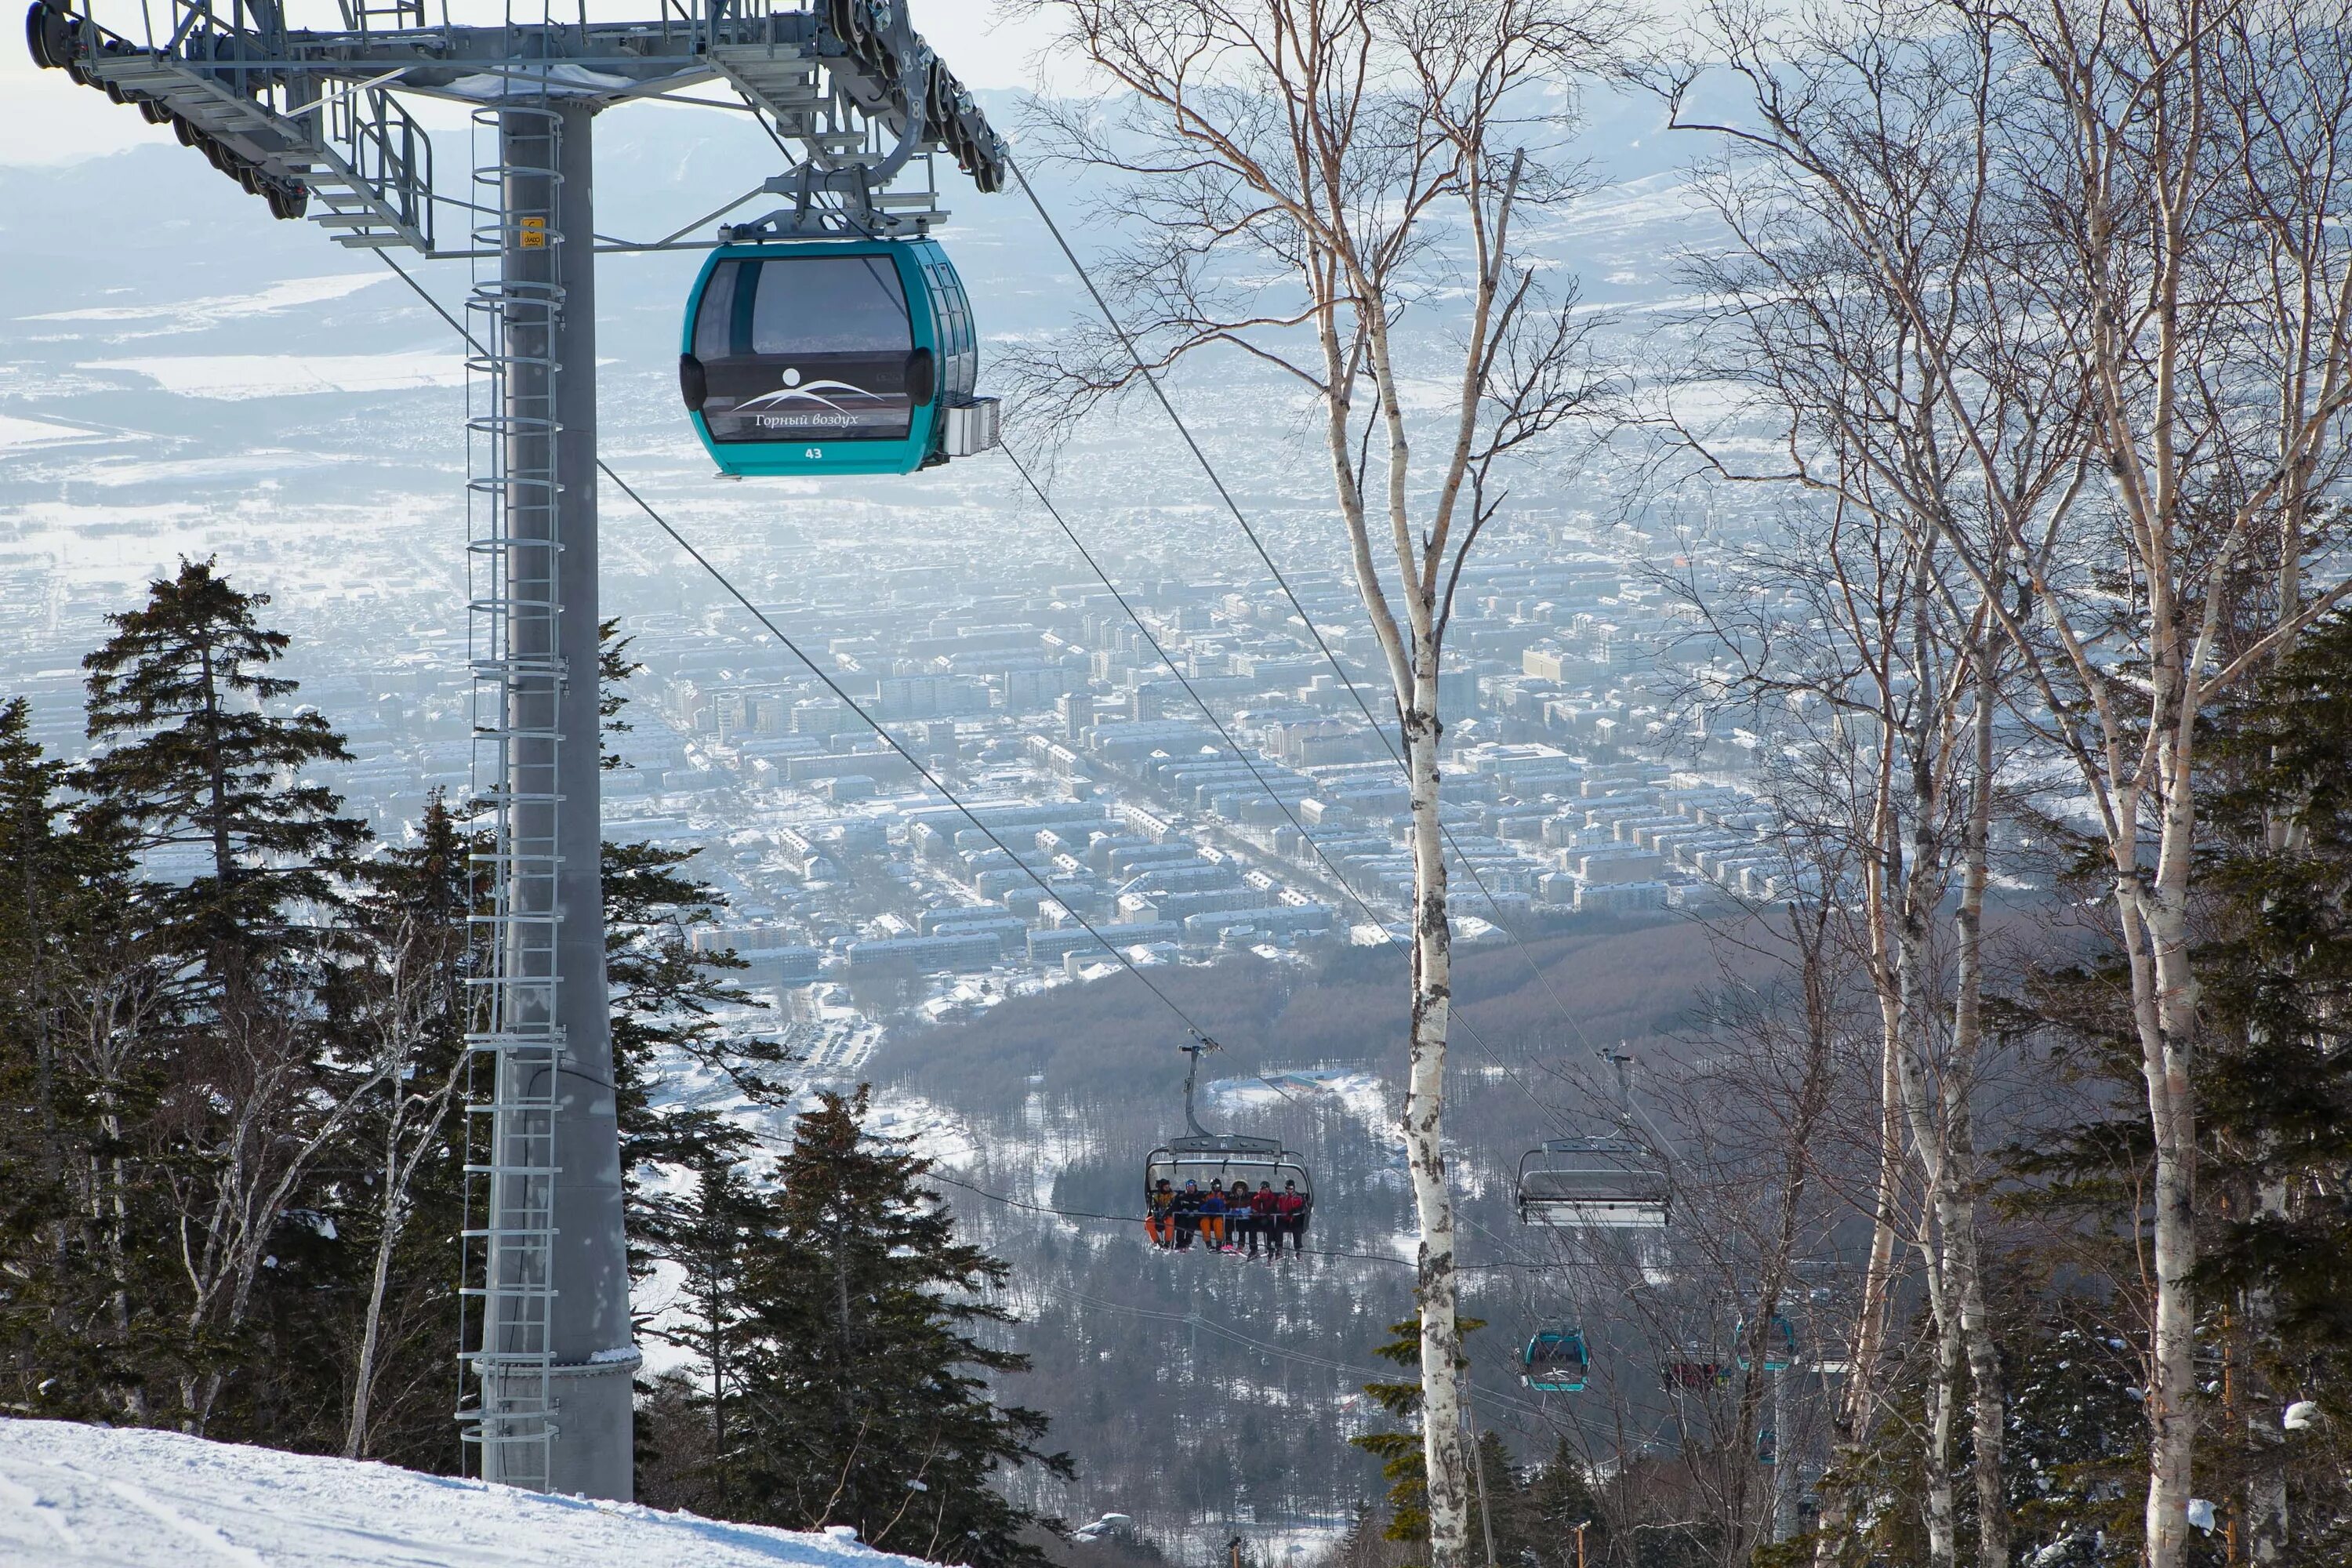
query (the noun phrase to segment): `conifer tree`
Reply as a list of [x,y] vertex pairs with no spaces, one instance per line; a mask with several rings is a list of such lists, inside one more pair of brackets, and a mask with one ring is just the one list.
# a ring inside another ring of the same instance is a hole
[[2210,1489],[2231,1499],[2232,1521],[2260,1553],[2280,1562],[2341,1563],[2352,1552],[2352,1437],[2336,1425],[2284,1426],[2284,1410],[2299,1400],[2342,1409],[2352,1398],[2352,1214],[2343,1199],[2352,1174],[2352,617],[2339,614],[2319,624],[2216,724],[2215,762],[2224,783],[2209,799],[2208,887],[2216,896],[2200,947],[2210,1057],[2200,1089],[2201,1282],[2224,1374],[2200,1468]]
[[144,606],[107,617],[114,635],[86,658],[88,735],[102,748],[75,781],[94,806],[126,826],[144,855],[195,862],[177,901],[190,937],[208,949],[249,952],[257,939],[275,931],[297,903],[331,904],[337,895],[332,877],[366,837],[364,825],[341,816],[340,796],[299,776],[319,763],[351,760],[341,739],[314,709],[281,715],[270,708],[298,690],[298,682],[268,671],[290,645],[287,635],[259,626],[255,616],[269,596],[242,593],[215,573],[209,561],[183,563],[176,578],[153,582]]
[[11,1005],[0,1009],[0,1047],[13,1110],[0,1174],[11,1200],[5,1314],[18,1351],[19,1407],[47,1415],[145,1420],[151,1413],[149,1381],[171,1336],[156,1281],[169,1279],[172,1259],[157,1230],[169,1184],[147,1153],[172,1085],[173,1041],[181,1020],[177,962],[154,929],[151,899],[132,870],[131,842],[118,822],[59,794],[74,776],[29,741],[27,707],[16,701],[0,720],[0,966]]
[[[691,929],[718,923],[728,908],[723,893],[684,869],[698,851],[642,842],[606,842],[602,847],[602,873],[621,1152],[635,1268],[642,1272],[652,1257],[641,1242],[677,1220],[664,1215],[645,1185],[650,1167],[666,1164],[699,1173],[716,1160],[739,1161],[751,1147],[751,1136],[709,1108],[659,1102],[656,1091],[665,1058],[719,1074],[754,1105],[781,1106],[788,1089],[773,1074],[792,1058],[781,1040],[723,1029],[714,1016],[716,1008],[752,1004],[753,998],[727,977],[749,966],[730,950],[696,951]],[[616,620],[600,626],[601,711],[605,738],[627,731],[625,682],[642,667],[629,658]],[[607,743],[602,756],[608,771],[628,765]]]
[[[775,1200],[754,1187],[739,1162],[743,1139],[709,1139],[691,1152],[687,1169],[672,1178],[672,1190],[643,1200],[644,1229],[632,1239],[680,1272],[674,1310],[644,1329],[692,1356],[691,1394],[685,1400],[656,1401],[650,1418],[664,1435],[656,1440],[695,1456],[666,1455],[669,1503],[724,1513],[740,1492],[733,1467],[737,1418],[745,1395],[748,1350],[753,1336],[749,1273],[776,1220]],[[692,1420],[701,1430],[688,1441],[679,1442],[678,1416]]]
[[[1497,1521],[1497,1561],[1506,1563],[1533,1563],[1542,1568],[1596,1568],[1611,1561],[1608,1531],[1584,1464],[1562,1436],[1557,1441],[1552,1457],[1516,1490],[1507,1537]],[[1581,1534],[1582,1559],[1577,1546]]]
[[300,775],[307,767],[349,759],[341,739],[315,710],[277,711],[298,686],[270,670],[290,641],[256,619],[268,598],[236,589],[206,562],[184,562],[176,577],[152,583],[145,605],[108,617],[113,635],[87,658],[87,731],[100,749],[74,776],[91,826],[126,837],[152,879],[141,893],[161,945],[188,960],[170,1030],[153,1032],[148,1063],[163,1077],[149,1160],[167,1205],[155,1250],[170,1263],[150,1288],[169,1293],[176,1425],[202,1434],[227,1381],[251,1356],[247,1322],[266,1259],[289,1220],[303,1224],[296,1195],[357,1114],[370,1075],[347,1069],[320,998],[331,963],[329,931],[365,825],[341,815],[341,797]]
[[599,625],[600,732],[599,767],[607,772],[623,770],[630,766],[623,753],[614,747],[614,738],[630,732],[635,727],[625,716],[628,700],[625,684],[645,667],[630,657],[628,650],[635,638],[621,636],[618,617],[604,619]]
[[[2352,1218],[2341,1197],[2352,1177],[2352,616],[2336,616],[2316,626],[2273,670],[2217,715],[2204,754],[2206,824],[2194,937],[2204,1063],[2198,1108],[2200,1335],[2221,1367],[2199,1456],[2199,1479],[2233,1530],[2293,1544],[2276,1562],[2340,1562],[2352,1542],[2340,1521],[2352,1517],[2352,1447],[2322,1423],[2289,1430],[2283,1414],[2297,1399],[2344,1408],[2352,1399],[2352,1314],[2342,1282],[2352,1276]],[[2144,1118],[2129,1114],[2128,1092],[2142,1070],[2118,965],[2112,960],[2037,973],[2015,1025],[2042,1032],[2061,1071],[2088,1087],[2112,1086],[2100,1109],[2033,1149],[2011,1151],[2011,1168],[2032,1180],[2032,1206],[2095,1220],[2116,1279],[2134,1278],[2152,1148]],[[2081,1450],[2082,1420],[2070,1418],[2064,1433],[2021,1437],[2055,1448],[2080,1482],[2030,1500],[2037,1530],[2061,1542],[2105,1531],[2117,1553],[2137,1550],[2137,1518],[2107,1503],[2131,1451]],[[2116,1329],[2092,1335],[2094,1345],[2142,1338]]]
[[142,1047],[166,986],[166,970],[140,932],[124,842],[103,823],[76,822],[65,789],[70,771],[30,739],[30,705],[17,698],[0,705],[0,1333],[9,1408],[52,1415],[136,1417],[142,1413],[148,1293],[139,1286],[156,1266],[143,1240],[152,1186],[131,1149],[157,1096],[158,1072]]
[[13,1256],[61,1203],[64,1152],[57,1119],[56,947],[61,905],[69,900],[75,857],[61,795],[65,766],[45,756],[29,734],[30,704],[20,697],[0,705],[0,1237]]
[[781,1042],[723,1028],[713,1015],[719,1006],[752,1005],[754,998],[727,978],[748,965],[731,951],[698,952],[692,946],[691,931],[722,920],[727,903],[716,889],[683,869],[697,851],[646,843],[606,843],[603,848],[607,957],[624,1171],[651,1163],[691,1164],[699,1149],[715,1140],[741,1152],[749,1136],[730,1130],[715,1111],[656,1101],[654,1092],[663,1059],[711,1070],[756,1104],[781,1104],[786,1090],[772,1071],[790,1059]]
[[1012,1316],[987,1298],[1008,1279],[1008,1266],[955,1237],[953,1216],[922,1180],[929,1163],[866,1133],[866,1090],[850,1098],[826,1092],[796,1121],[793,1144],[777,1164],[774,1215],[747,1274],[743,1298],[751,1306],[742,1409],[727,1458],[738,1516],[800,1529],[847,1523],[872,1547],[981,1568],[1045,1561],[1022,1532],[1042,1521],[990,1486],[997,1474],[1030,1462],[1068,1475],[1069,1460],[1040,1447],[1048,1426],[1041,1413],[995,1402],[987,1377],[1026,1370],[1027,1358],[990,1345],[983,1337]]
[[[1409,1320],[1390,1325],[1391,1340],[1373,1348],[1373,1353],[1412,1373],[1412,1381],[1364,1384],[1364,1394],[1393,1419],[1409,1424],[1407,1430],[1362,1435],[1349,1439],[1350,1444],[1381,1459],[1381,1476],[1391,1483],[1388,1497],[1390,1517],[1382,1533],[1390,1541],[1420,1542],[1428,1540],[1429,1523],[1425,1447],[1420,1429],[1423,1394],[1420,1363],[1423,1343],[1419,1321]],[[1485,1324],[1483,1320],[1462,1318],[1457,1322],[1464,1340]],[[1469,1363],[1465,1353],[1461,1365],[1465,1371]]]

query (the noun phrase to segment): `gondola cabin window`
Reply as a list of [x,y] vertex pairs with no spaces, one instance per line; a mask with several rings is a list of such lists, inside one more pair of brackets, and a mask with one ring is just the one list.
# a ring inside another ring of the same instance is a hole
[[719,261],[705,290],[695,330],[695,357],[702,363],[707,389],[701,411],[715,442],[901,440],[908,437],[915,406],[931,400],[930,353],[918,349],[904,289],[887,256],[824,256]]

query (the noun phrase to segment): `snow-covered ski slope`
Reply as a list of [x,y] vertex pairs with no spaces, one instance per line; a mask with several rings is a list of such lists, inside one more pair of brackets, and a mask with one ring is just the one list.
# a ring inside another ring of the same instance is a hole
[[911,1561],[870,1550],[845,1537],[730,1524],[625,1505],[551,1498],[385,1466],[216,1443],[165,1432],[107,1429],[58,1422],[0,1419],[0,1568],[892,1568]]

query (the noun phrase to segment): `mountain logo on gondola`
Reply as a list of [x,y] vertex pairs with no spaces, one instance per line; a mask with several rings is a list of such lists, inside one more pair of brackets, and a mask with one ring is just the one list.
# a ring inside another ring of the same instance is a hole
[[820,378],[803,383],[799,370],[787,368],[782,374],[782,387],[745,400],[736,405],[736,413],[745,413],[765,408],[779,407],[790,403],[812,403],[837,412],[847,412],[827,394],[852,396],[880,401],[887,395],[838,380]]

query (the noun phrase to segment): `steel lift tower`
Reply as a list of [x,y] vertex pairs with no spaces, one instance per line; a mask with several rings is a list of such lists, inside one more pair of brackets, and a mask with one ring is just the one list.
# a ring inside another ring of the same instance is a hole
[[[940,219],[930,154],[949,153],[982,191],[1001,184],[1006,151],[966,91],[910,28],[902,0],[667,0],[643,19],[591,19],[588,0],[560,15],[553,0],[503,0],[469,23],[455,1],[361,0],[37,0],[26,20],[33,57],[164,124],[282,218],[316,221],[341,245],[470,260],[467,512],[477,788],[491,810],[491,908],[476,918],[482,952],[467,1042],[475,1060],[463,1356],[473,1389],[457,1414],[485,1479],[539,1490],[625,1500],[632,1494],[632,1343],[600,886],[595,257],[600,250],[705,247],[677,237],[645,247],[600,241],[593,219],[593,125],[605,109],[713,83],[751,109],[797,161],[681,235],[772,192],[793,204],[748,226],[752,232],[915,234]],[[414,95],[465,104],[481,152],[458,192],[436,187],[430,136],[401,100]],[[462,214],[462,245],[438,244],[436,216]],[[308,4],[328,26],[296,29],[286,14]]]

